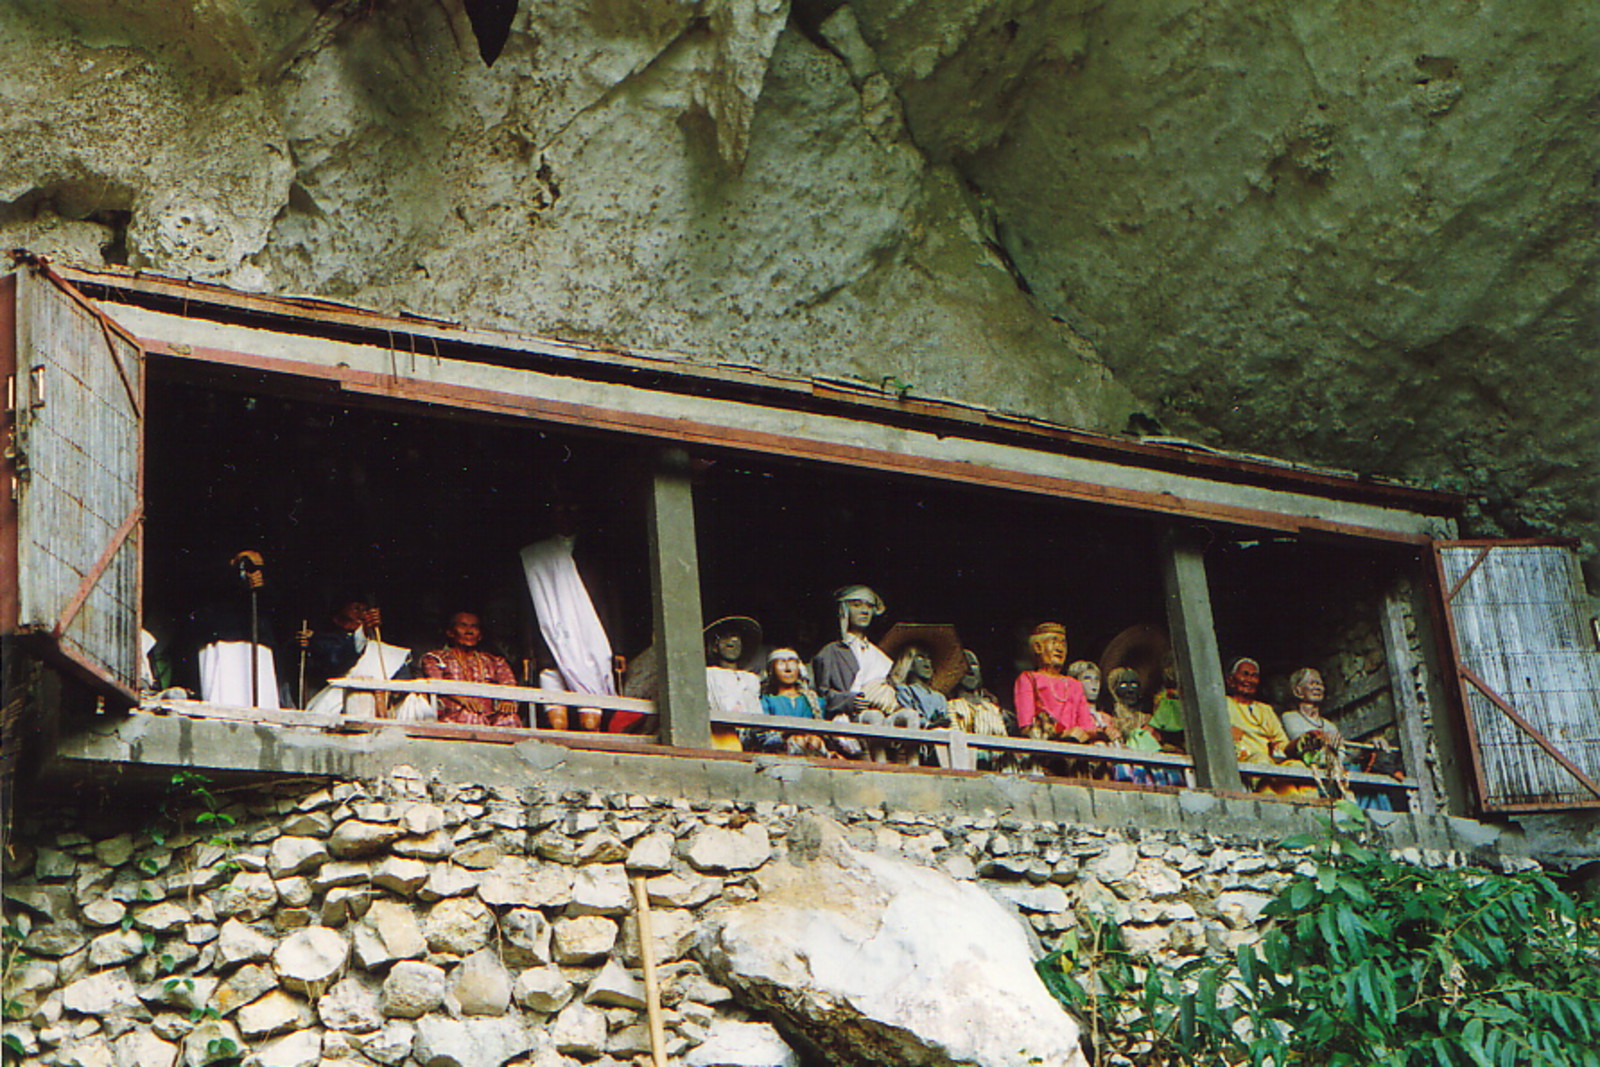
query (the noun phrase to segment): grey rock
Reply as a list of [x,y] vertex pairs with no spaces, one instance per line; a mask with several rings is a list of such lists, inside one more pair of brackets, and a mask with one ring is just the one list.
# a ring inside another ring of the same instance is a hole
[[214,995],[219,986],[218,978],[205,975],[172,975],[155,979],[139,989],[139,998],[146,1003],[186,1011],[194,1011],[210,1005],[215,1006]]
[[397,823],[380,823],[363,821],[358,819],[348,819],[338,824],[327,838],[327,850],[338,859],[356,859],[380,853],[405,833]]
[[[6,885],[3,893],[4,899],[19,905],[42,916],[48,923],[63,922],[71,919],[74,899],[74,891],[64,886],[54,885]],[[111,923],[99,922],[92,925],[111,925]]]
[[436,805],[427,803],[416,803],[408,806],[401,812],[400,824],[406,835],[417,836],[429,834],[442,830],[445,825],[444,811]]
[[549,1026],[549,1032],[556,1049],[565,1054],[590,1059],[596,1058],[605,1052],[607,1031],[606,1017],[602,1011],[584,1004],[580,1001],[574,1001],[563,1008]]
[[316,1003],[316,1012],[323,1026],[330,1030],[367,1033],[379,1030],[385,1024],[382,1006],[381,987],[371,984],[352,975],[339,979]]
[[78,868],[78,861],[72,856],[64,852],[47,848],[39,848],[35,856],[34,874],[38,879],[46,881],[62,881],[72,879]]
[[639,1022],[612,1029],[608,1036],[606,1044],[607,1057],[626,1057],[623,1063],[631,1062],[633,1057],[645,1055],[651,1052],[652,1047],[648,1026]]
[[23,949],[33,955],[54,958],[66,957],[82,949],[88,940],[84,932],[75,922],[58,922],[37,927],[27,934],[22,943]]
[[275,879],[283,879],[314,870],[330,860],[329,848],[319,837],[283,836],[273,841],[267,853],[267,871]]
[[110,1043],[106,1037],[97,1034],[85,1036],[65,1043],[56,1054],[57,1063],[73,1064],[79,1067],[115,1067],[115,1056]]
[[319,811],[293,813],[282,820],[279,824],[283,834],[304,837],[325,837],[333,827],[332,818],[325,812]]
[[271,914],[277,904],[278,896],[276,887],[271,877],[264,872],[243,871],[212,895],[212,902],[218,916],[236,916],[246,920],[261,919]]
[[625,865],[630,872],[641,873],[654,873],[665,872],[671,869],[674,839],[670,834],[662,832],[653,832],[640,837],[633,842],[625,861]]
[[236,918],[230,918],[220,926],[216,942],[216,964],[225,969],[247,962],[268,959],[276,943],[274,939]]
[[346,967],[349,957],[349,943],[337,930],[318,926],[298,931],[281,942],[273,952],[273,964],[281,984],[300,993],[319,992]]
[[528,1010],[547,1014],[558,1011],[571,1000],[577,988],[557,966],[544,966],[525,970],[518,975],[513,984],[512,994],[515,1002]]
[[367,884],[371,877],[371,864],[363,861],[334,861],[317,868],[312,877],[312,883],[315,891],[322,892],[338,887],[361,886]]
[[553,925],[552,954],[556,962],[566,964],[581,964],[600,959],[609,953],[616,943],[618,932],[617,924],[611,920],[600,916],[561,917]]
[[352,919],[359,919],[365,915],[373,902],[374,894],[373,890],[364,886],[359,887],[340,887],[328,889],[320,911],[320,918],[323,926],[337,927]]
[[450,856],[456,847],[453,839],[447,831],[436,830],[429,833],[414,837],[405,837],[395,842],[391,847],[391,851],[398,856],[423,860],[440,860]]
[[691,833],[683,847],[684,858],[696,869],[702,872],[720,873],[730,871],[752,870],[763,865],[771,856],[770,838],[765,827],[758,823],[750,822],[738,831],[712,826],[701,826]]
[[645,1008],[645,992],[642,982],[626,970],[615,958],[608,960],[590,981],[584,993],[583,1002],[595,1006],[640,1009]]
[[431,907],[422,927],[430,950],[464,956],[484,947],[488,942],[493,919],[489,909],[478,899],[470,897],[444,899]]
[[782,1038],[774,1027],[766,1023],[742,1022],[730,1019],[720,1019],[713,1022],[705,1040],[689,1051],[683,1059],[684,1067],[799,1067],[799,1056]]
[[127,913],[126,905],[106,897],[100,897],[85,903],[79,911],[84,924],[97,927],[108,927],[118,925]]
[[414,912],[405,905],[390,901],[374,901],[364,917],[352,928],[353,949],[357,965],[367,970],[375,970],[397,960],[420,958],[426,954],[428,945]]
[[411,897],[424,883],[430,874],[428,865],[418,860],[399,857],[390,857],[379,864],[372,876],[373,884],[403,897]]
[[629,849],[616,835],[604,830],[597,830],[580,837],[576,843],[575,863],[580,866],[595,863],[617,863],[625,860]]
[[439,900],[471,893],[479,887],[480,874],[448,863],[433,864],[426,880],[417,892],[417,899],[425,903],[435,903]]
[[279,894],[280,903],[286,907],[304,909],[314,898],[315,892],[309,879],[301,876],[296,876],[276,880],[275,884]]
[[1054,913],[1066,910],[1070,905],[1067,895],[1059,886],[1051,885],[1025,887],[993,883],[982,886],[993,895],[1015,906],[1024,912],[1043,913]]
[[233,1019],[246,1038],[261,1038],[303,1029],[316,1021],[310,1004],[279,989],[267,993],[260,998],[240,1008]]
[[179,1052],[179,1046],[175,1043],[167,1041],[148,1031],[135,1029],[116,1039],[112,1044],[115,1067],[173,1067]]
[[198,1025],[181,1041],[181,1056],[185,1067],[205,1067],[216,1060],[226,1058],[226,1048],[243,1051],[245,1046],[239,1030],[228,1020],[208,1020]]
[[415,1026],[407,1022],[391,1021],[380,1030],[362,1037],[359,1045],[361,1053],[375,1062],[391,1067],[400,1064],[412,1051],[415,1038]]
[[454,1019],[431,1016],[417,1022],[413,1053],[415,1059],[425,1067],[498,1067],[534,1047],[534,1039],[525,1027],[513,1017]]
[[269,968],[247,963],[218,984],[211,998],[211,1005],[222,1015],[226,1016],[248,1003],[255,1000],[278,985],[278,978]]
[[567,915],[601,915],[616,916],[628,913],[632,907],[632,896],[626,870],[620,864],[595,864],[579,868],[573,880],[571,901],[567,906]]
[[133,930],[113,930],[97,937],[89,944],[88,957],[90,966],[98,969],[112,966],[134,960],[145,953],[144,936]]
[[169,900],[146,907],[137,909],[133,913],[133,924],[135,928],[161,935],[168,935],[176,932],[192,919],[192,914],[189,908],[181,906]]
[[476,842],[457,849],[453,854],[450,860],[460,866],[476,870],[489,870],[504,860],[505,856],[499,848],[491,844],[483,842]]
[[504,960],[509,966],[522,968],[542,965],[550,961],[552,930],[543,913],[533,908],[514,908],[504,914],[500,920],[501,950]]
[[484,949],[473,953],[465,958],[452,975],[451,993],[462,1015],[504,1015],[510,1006],[512,978],[498,957],[490,950]]
[[415,961],[400,961],[394,965],[385,979],[382,988],[383,1013],[388,1017],[414,1019],[434,1010],[443,1002],[447,988],[445,972],[439,967]]
[[255,1047],[252,1058],[254,1067],[319,1067],[322,1063],[321,1051],[322,1047],[321,1035],[315,1029],[307,1029],[263,1042]]
[[84,1015],[98,1016],[139,1010],[141,1006],[134,984],[124,971],[117,969],[102,971],[68,984],[61,992],[62,1003],[68,1011]]
[[[652,939],[653,959],[658,964],[675,961],[686,955],[697,939],[700,929],[698,921],[691,911],[680,909],[660,909],[652,912]],[[636,916],[629,915],[624,921],[622,929],[621,954],[624,962],[631,966],[641,966],[638,922]]]
[[796,829],[817,847],[763,870],[761,900],[717,915],[700,949],[713,978],[737,991],[748,1006],[781,1013],[825,1058],[847,1061],[869,1046],[877,1063],[1050,1064],[1085,1067],[1078,1027],[1038,982],[1032,968],[1034,954],[1028,932],[1011,913],[976,886],[890,854],[858,851],[848,845],[842,827],[814,818]]
[[646,887],[649,900],[654,906],[680,908],[696,907],[719,895],[724,887],[721,878],[705,877],[692,873],[687,876],[674,873],[647,879]]

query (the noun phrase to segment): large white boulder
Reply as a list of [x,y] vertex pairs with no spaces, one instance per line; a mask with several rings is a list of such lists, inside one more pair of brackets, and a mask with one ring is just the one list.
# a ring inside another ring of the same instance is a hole
[[1077,1022],[1053,1000],[1035,973],[1029,938],[1017,918],[980,888],[890,855],[860,852],[849,846],[837,824],[821,819],[802,822],[788,835],[788,857],[766,865],[759,874],[761,900],[726,911],[713,922],[701,950],[712,973],[745,1001],[766,1011],[790,1038],[818,1049],[829,1062],[848,1066],[1085,1067]]

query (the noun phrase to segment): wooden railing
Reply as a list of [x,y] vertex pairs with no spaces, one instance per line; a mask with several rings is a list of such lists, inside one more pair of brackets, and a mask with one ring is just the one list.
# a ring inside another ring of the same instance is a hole
[[[1195,785],[1193,759],[1183,754],[1143,752],[1105,744],[1086,744],[969,733],[949,728],[919,729],[760,714],[711,716],[714,725],[756,730],[840,736],[886,745],[930,745],[937,751],[941,768],[977,771],[979,753],[987,752],[1050,760],[1064,758],[1107,767],[1118,764],[1182,772],[1188,785]],[[329,685],[345,692],[347,705],[353,693],[425,694],[436,709],[439,696],[479,697],[518,703],[656,714],[655,702],[636,698],[588,694],[540,688],[436,679],[394,680],[343,678],[330,680]],[[436,736],[481,738],[490,728],[431,722],[406,722],[370,715],[314,716],[298,710],[222,709],[189,701],[167,701],[146,710],[178,710],[207,717],[242,718],[293,725],[318,725],[331,730],[401,727]],[[499,727],[492,730],[512,738],[525,736],[581,745],[603,738],[607,744],[655,744],[657,734],[620,734]],[[1240,764],[1244,777],[1315,784],[1321,776],[1304,766]],[[1419,788],[1416,780],[1353,771],[1342,777],[1353,786],[1384,793],[1413,793]]]

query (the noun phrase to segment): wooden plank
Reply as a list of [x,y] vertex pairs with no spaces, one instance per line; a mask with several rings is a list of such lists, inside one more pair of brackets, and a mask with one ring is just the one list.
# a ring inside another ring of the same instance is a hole
[[579,693],[541,688],[439,679],[389,680],[345,677],[328,680],[328,686],[349,691],[373,691],[478,697],[526,703],[551,704],[572,707],[587,707],[655,714],[657,709],[653,701],[616,696]]
[[[675,353],[591,346],[470,329],[438,320],[393,317],[319,300],[243,294],[200,283],[77,269],[65,272],[71,280],[104,288],[111,297],[119,292],[156,294],[191,305],[198,303],[251,313],[252,320],[273,322],[272,328],[316,335],[335,325],[346,336],[353,329],[384,339],[391,349],[397,337],[409,339],[412,348],[439,353],[441,343],[457,354],[464,348],[563,360],[574,377],[595,376],[585,365],[613,374],[620,367],[663,383],[667,391],[736,390],[736,395],[780,407],[795,407],[798,393],[829,401],[858,418],[874,421],[915,419],[937,434],[960,432],[1021,442],[1026,447],[1102,457],[1121,463],[1245,484],[1280,485],[1333,497],[1438,513],[1456,513],[1462,501],[1458,495],[1387,481],[1166,442],[1136,441],[1019,416],[953,400],[895,396],[863,383],[781,374],[754,367],[692,360]],[[224,323],[240,315],[213,315]]]
[[[1410,776],[1430,782],[1427,771],[1427,739],[1422,707],[1417,697],[1413,681],[1415,666],[1405,628],[1406,606],[1395,589],[1385,591],[1381,612],[1380,625],[1389,675],[1395,684],[1390,687],[1398,723],[1401,759]],[[1435,817],[1441,806],[1441,800],[1431,787],[1418,790],[1418,811],[1427,818]]]
[[1503,697],[1467,666],[1463,665],[1460,669],[1463,678],[1477,689],[1508,718],[1598,799],[1600,799],[1600,785],[1591,778],[1554,745],[1545,735],[1530,723]]
[[18,280],[15,274],[0,276],[0,634],[16,634],[19,625],[18,574],[17,461],[17,421],[16,400],[18,395],[17,356],[26,322],[18,315]]

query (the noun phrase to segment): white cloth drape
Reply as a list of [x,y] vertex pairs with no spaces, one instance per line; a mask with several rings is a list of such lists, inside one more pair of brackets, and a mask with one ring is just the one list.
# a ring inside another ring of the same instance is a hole
[[[361,650],[357,660],[344,675],[356,678],[388,679],[400,670],[410,654],[409,649],[368,639],[363,628],[356,631],[357,647]],[[369,693],[354,693],[346,705],[344,690],[326,686],[307,703],[306,711],[335,715],[347,713],[354,716],[369,717],[376,713],[375,697]],[[411,708],[408,715],[395,717],[417,721],[417,709]],[[421,699],[422,707],[427,707],[426,699]]]
[[[201,700],[210,703],[238,707],[251,707],[251,692],[250,641],[223,641],[206,644],[199,651]],[[281,708],[273,650],[263,645],[255,645],[258,675],[258,702],[253,706],[276,711]]]
[[543,636],[556,661],[556,666],[572,691],[594,694],[616,695],[611,673],[612,647],[572,558],[573,538],[559,537],[525,546],[520,553],[530,594]]

